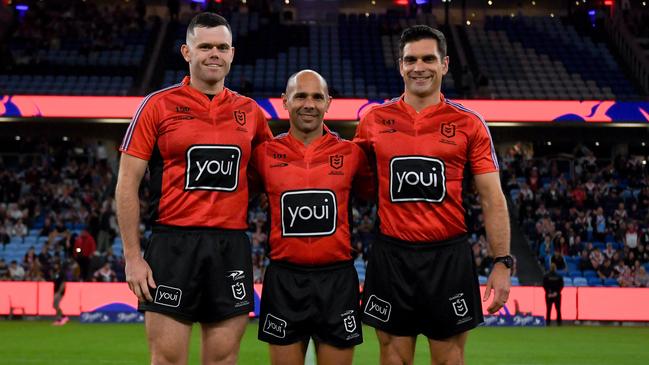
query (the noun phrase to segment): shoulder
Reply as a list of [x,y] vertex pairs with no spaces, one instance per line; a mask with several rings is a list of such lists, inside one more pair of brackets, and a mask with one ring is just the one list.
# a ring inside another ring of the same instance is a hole
[[227,88],[224,88],[224,92],[228,93],[228,98],[230,102],[236,107],[246,107],[252,110],[261,109],[261,108],[254,99],[240,94]]
[[181,83],[177,83],[179,84],[172,85],[168,87],[155,91],[147,95],[143,100],[140,109],[146,105],[155,105],[158,101],[162,101],[168,98],[172,97],[181,90],[184,85]]
[[389,112],[393,111],[397,109],[400,98],[398,97],[392,99],[381,104],[374,104],[365,109],[361,114],[361,118],[369,117],[373,117],[377,114],[384,112]]
[[444,101],[447,107],[454,112],[462,115],[478,125],[484,125],[486,128],[486,123],[483,117],[477,112],[459,103],[449,99],[445,99]]

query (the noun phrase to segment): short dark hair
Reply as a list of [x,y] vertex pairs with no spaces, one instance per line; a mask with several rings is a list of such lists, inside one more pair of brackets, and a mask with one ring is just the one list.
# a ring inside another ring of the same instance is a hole
[[197,27],[212,28],[220,26],[226,26],[231,35],[232,33],[231,28],[227,20],[222,16],[215,13],[208,12],[204,12],[198,14],[192,18],[187,28],[187,37],[189,34],[194,35],[194,29]]
[[399,43],[399,58],[403,57],[403,51],[406,44],[409,43],[425,39],[433,39],[437,41],[441,58],[446,57],[447,51],[447,45],[445,36],[441,31],[426,25],[415,25],[404,30],[401,35]]

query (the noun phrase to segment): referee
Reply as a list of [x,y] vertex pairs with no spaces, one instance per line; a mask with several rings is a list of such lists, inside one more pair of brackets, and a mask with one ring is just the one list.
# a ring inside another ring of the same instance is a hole
[[[201,13],[193,18],[187,29],[186,42],[181,49],[184,59],[189,63],[190,73],[181,83],[153,93],[146,97],[133,117],[120,148],[122,152],[116,194],[117,214],[125,251],[127,283],[139,299],[139,310],[145,311],[145,323],[152,364],[187,364],[189,342],[193,321],[201,324],[202,364],[236,364],[241,339],[253,304],[251,249],[247,234],[246,207],[248,203],[247,166],[253,147],[272,137],[263,113],[253,100],[230,91],[223,85],[234,55],[230,26],[224,18],[212,13]],[[138,189],[147,166],[149,171],[151,219],[153,233],[142,258],[138,230],[140,219],[140,204]]]
[[371,196],[372,179],[365,155],[358,146],[335,135],[322,122],[331,100],[325,80],[316,72],[304,69],[289,78],[286,91],[282,96],[284,107],[289,111],[290,125],[289,132],[264,143],[255,149],[251,163],[251,181],[257,181],[267,195],[272,223],[269,241],[269,256],[271,261],[265,273],[260,312],[259,339],[270,344],[271,363],[284,365],[303,364],[309,338],[315,339],[318,364],[346,365],[352,363],[354,345],[362,344],[362,335],[359,308],[360,297],[358,275],[353,265],[350,231],[350,199],[352,190]]
[[373,108],[363,115],[354,140],[365,150],[378,175],[378,213],[380,234],[369,256],[362,306],[364,322],[376,328],[381,350],[381,364],[413,364],[417,334],[424,334],[428,339],[432,364],[464,364],[464,347],[470,330],[483,322],[478,280],[467,235],[462,198],[462,182],[465,165],[469,165],[474,178],[485,218],[487,236],[495,263],[487,284],[485,302],[493,289],[495,296],[487,311],[493,313],[503,306],[508,297],[512,259],[509,255],[510,232],[506,203],[500,185],[496,154],[487,125],[478,114],[444,97],[441,92],[442,77],[449,71],[444,34],[423,24],[405,30],[401,35],[399,69],[404,82],[405,93],[400,97]]

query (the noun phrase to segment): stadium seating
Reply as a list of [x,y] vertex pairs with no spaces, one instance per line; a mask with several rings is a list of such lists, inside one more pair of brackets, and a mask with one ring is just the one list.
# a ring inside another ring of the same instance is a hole
[[467,36],[477,67],[489,78],[492,95],[499,99],[574,99],[595,100],[614,99],[618,100],[639,99],[637,93],[618,66],[610,51],[604,43],[595,43],[589,38],[580,36],[572,26],[563,24],[560,19],[547,17],[512,17],[495,16],[487,17],[484,27],[474,26],[466,28]]

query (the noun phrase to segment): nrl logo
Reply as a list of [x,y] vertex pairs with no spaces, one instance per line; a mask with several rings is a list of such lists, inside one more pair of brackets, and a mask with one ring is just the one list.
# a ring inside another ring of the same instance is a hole
[[456,132],[456,129],[455,124],[451,123],[442,123],[441,126],[440,130],[441,134],[447,138],[451,138],[455,136]]
[[246,113],[238,110],[236,111],[234,111],[233,114],[235,122],[241,126],[245,125],[246,123]]
[[335,169],[339,169],[343,166],[343,162],[344,156],[342,155],[333,155],[331,156],[330,157],[330,166]]

